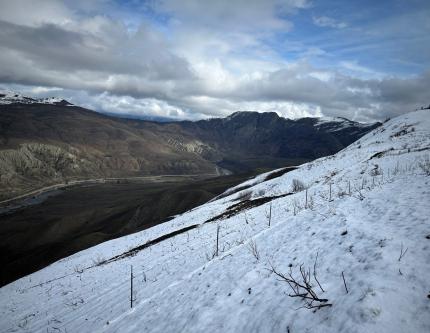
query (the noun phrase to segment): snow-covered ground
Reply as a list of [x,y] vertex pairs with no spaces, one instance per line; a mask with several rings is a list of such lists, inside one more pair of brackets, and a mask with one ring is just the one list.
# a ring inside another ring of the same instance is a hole
[[[314,161],[274,179],[265,181],[265,174],[235,188],[249,187],[194,209],[168,222],[138,233],[104,243],[66,258],[0,289],[0,331],[7,332],[293,332],[430,332],[430,122],[430,112],[426,110],[407,114],[391,120],[335,155]],[[294,293],[287,282],[276,275],[273,270],[303,285],[299,267],[306,271],[313,294],[328,301],[321,302],[290,296]],[[133,266],[133,308],[130,308],[130,272]],[[328,304],[332,306],[309,309],[305,307]],[[217,227],[219,231],[218,257],[216,254]],[[174,236],[164,236],[185,228]],[[297,192],[293,193],[293,182],[297,185]]]

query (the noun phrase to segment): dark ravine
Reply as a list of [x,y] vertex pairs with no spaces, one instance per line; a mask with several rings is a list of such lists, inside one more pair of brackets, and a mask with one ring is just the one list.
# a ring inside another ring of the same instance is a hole
[[168,220],[173,216],[184,212],[208,201],[226,190],[253,176],[253,174],[241,174],[193,181],[187,178],[154,182],[128,182],[84,185],[80,185],[60,190],[52,196],[47,197],[40,203],[17,209],[0,215],[0,286],[8,283],[42,268],[60,259],[105,241],[143,230]]

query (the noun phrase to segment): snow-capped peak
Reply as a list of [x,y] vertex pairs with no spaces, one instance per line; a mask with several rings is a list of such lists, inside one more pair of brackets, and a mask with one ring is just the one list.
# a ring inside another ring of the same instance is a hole
[[317,127],[332,127],[334,132],[335,131],[336,131],[351,127],[355,127],[358,128],[372,126],[373,124],[366,123],[362,123],[350,120],[346,118],[340,117],[319,117],[316,122],[315,125]]
[[8,90],[0,90],[0,105],[15,104],[43,104],[60,105],[58,104],[65,105],[74,105],[63,99],[58,97],[36,98],[25,96],[19,93]]

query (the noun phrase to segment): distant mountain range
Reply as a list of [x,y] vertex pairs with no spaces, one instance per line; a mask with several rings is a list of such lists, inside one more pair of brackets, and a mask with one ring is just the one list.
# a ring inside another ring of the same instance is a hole
[[335,153],[381,124],[363,124],[340,118],[329,119],[307,118],[292,120],[280,117],[275,113],[237,112],[227,117],[196,121],[160,122],[120,118],[102,114],[76,106],[59,98],[35,99],[12,93],[0,94],[0,199],[11,197],[40,187],[72,180],[111,177],[123,177],[171,174],[209,174],[236,173],[258,168],[270,169],[299,163]]

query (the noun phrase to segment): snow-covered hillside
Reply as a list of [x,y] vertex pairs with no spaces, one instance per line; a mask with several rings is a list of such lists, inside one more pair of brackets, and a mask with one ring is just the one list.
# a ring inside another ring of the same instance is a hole
[[[296,170],[262,175],[229,191],[226,195],[151,229],[105,243],[62,260],[0,289],[0,327],[3,332],[329,332],[430,332],[430,146],[430,113],[425,110],[407,114],[389,121],[337,154],[302,165]],[[130,308],[131,267],[133,267],[133,308]],[[219,236],[217,256],[217,229]]]
[[330,130],[333,132],[339,131],[345,129],[355,127],[358,129],[361,127],[365,127],[369,126],[369,124],[356,122],[345,118],[339,117],[319,117],[315,125],[316,127],[324,129],[325,128]]
[[61,98],[53,97],[43,98],[37,99],[25,96],[21,94],[12,91],[4,90],[0,90],[0,105],[17,103],[24,104],[49,104],[56,105],[54,104],[69,105],[73,105]]

